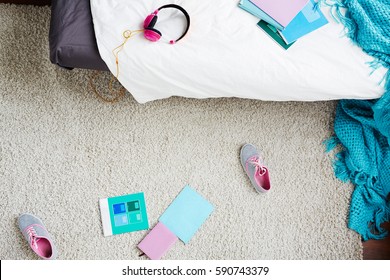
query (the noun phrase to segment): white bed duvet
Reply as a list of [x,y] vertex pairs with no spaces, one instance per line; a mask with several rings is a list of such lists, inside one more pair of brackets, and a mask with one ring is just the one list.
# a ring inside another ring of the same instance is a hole
[[379,83],[385,72],[384,68],[377,70],[370,75],[372,69],[366,64],[373,59],[351,43],[349,39],[342,36],[343,26],[337,23],[330,17],[328,8],[322,10],[328,18],[329,24],[300,39],[287,51],[283,49],[258,28],[256,18],[237,7],[238,0],[91,0],[91,7],[95,32],[100,55],[114,75],[116,74],[115,57],[111,51],[124,41],[122,31],[142,29],[144,18],[162,5],[173,3],[180,5],[187,10],[191,18],[190,32],[180,41],[173,45],[168,44],[169,40],[179,38],[185,27],[185,19],[181,12],[171,9],[160,10],[156,28],[164,34],[160,41],[154,43],[147,40],[140,34],[129,40],[119,54],[119,82],[141,103],[173,96],[181,96],[194,98],[233,97],[278,101],[309,101],[339,99],[370,99],[380,97],[385,90]]

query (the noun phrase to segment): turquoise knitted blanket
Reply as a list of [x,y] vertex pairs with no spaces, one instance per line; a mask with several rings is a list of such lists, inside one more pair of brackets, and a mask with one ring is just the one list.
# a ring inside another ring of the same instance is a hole
[[[390,71],[388,71],[383,83],[386,92],[380,99],[372,100],[343,100],[339,101],[336,112],[334,127],[335,136],[328,141],[328,151],[340,145],[341,151],[336,156],[334,163],[335,176],[344,181],[352,181],[354,188],[351,200],[348,227],[361,234],[363,240],[384,238],[388,233],[381,227],[381,223],[389,220],[390,214],[390,203],[388,198],[390,190]],[[346,35],[367,53],[373,57],[371,65],[374,69],[380,65],[390,69],[390,0],[334,0],[324,2],[332,7],[336,19],[340,20],[346,26]]]

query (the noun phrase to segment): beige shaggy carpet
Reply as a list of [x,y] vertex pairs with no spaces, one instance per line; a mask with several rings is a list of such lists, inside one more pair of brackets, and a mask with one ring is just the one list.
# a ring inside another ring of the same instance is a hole
[[[138,192],[145,193],[150,226],[154,226],[160,216],[186,184],[189,184],[214,205],[216,209],[186,246],[180,241],[165,255],[164,259],[362,259],[362,246],[359,236],[347,228],[348,210],[352,187],[336,180],[332,171],[330,156],[325,154],[322,143],[331,133],[336,102],[294,103],[281,103],[234,99],[216,99],[198,100],[175,98],[138,105],[129,94],[117,104],[103,103],[90,91],[87,82],[92,71],[82,70],[67,71],[49,63],[48,36],[50,11],[48,7],[19,6],[0,4],[0,209],[1,223],[0,259],[36,259],[18,229],[16,219],[21,213],[28,212],[40,216],[56,241],[60,259],[138,259],[137,245],[148,231],[142,231],[107,237],[103,236],[98,203],[99,198]],[[253,189],[243,171],[239,159],[240,146],[248,142],[256,145],[261,151],[270,170],[273,190],[267,194],[259,194]],[[109,78],[105,73],[99,87],[104,88]]]

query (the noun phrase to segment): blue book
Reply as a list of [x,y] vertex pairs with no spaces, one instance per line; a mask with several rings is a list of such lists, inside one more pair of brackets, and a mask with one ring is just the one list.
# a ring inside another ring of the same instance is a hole
[[277,29],[282,30],[285,28],[278,23],[272,18],[258,7],[254,4],[248,0],[241,0],[238,5],[240,8],[250,13],[260,19],[276,27]]
[[166,210],[160,218],[159,221],[163,224],[175,235],[185,243],[188,243],[193,236],[213,211],[214,207],[204,198],[193,189],[187,185]]
[[316,9],[314,0],[308,1],[308,3],[286,27],[284,30],[279,31],[280,35],[287,44],[290,44],[294,42],[298,39],[311,32],[327,24],[328,21],[323,14],[320,9]]

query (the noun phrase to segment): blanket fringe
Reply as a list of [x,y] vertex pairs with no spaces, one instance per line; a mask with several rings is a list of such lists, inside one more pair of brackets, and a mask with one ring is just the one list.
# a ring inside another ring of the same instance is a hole
[[328,153],[335,149],[340,143],[341,145],[340,141],[336,135],[334,135],[332,136],[323,142],[324,146],[325,144],[325,149],[326,153]]
[[[351,180],[351,173],[348,167],[346,160],[346,150],[341,150],[343,151],[339,152],[334,155],[334,159],[332,160],[332,164],[335,176],[340,180],[343,182],[347,182]],[[323,143],[325,146],[325,153],[329,153],[334,150],[339,146],[342,144],[339,139],[335,134],[324,141]]]
[[[390,203],[385,196],[381,193],[376,176],[371,176],[363,172],[352,172],[350,178],[350,180],[354,182],[356,185],[355,189],[352,195],[352,199],[356,202],[353,206],[351,205],[348,227],[361,234],[363,240],[374,239],[383,239],[388,235],[388,231],[381,226],[385,222],[389,221],[390,215]],[[360,211],[359,209],[361,204],[367,205],[367,211]]]
[[346,160],[346,151],[341,151],[335,155],[335,159],[333,161],[333,166],[334,172],[336,177],[343,182],[349,182],[351,179],[351,173],[347,165]]
[[[351,174],[347,165],[346,160],[346,152],[347,151],[343,150],[342,151],[335,154],[332,163],[333,168],[336,178],[344,182],[347,182],[351,180],[350,175],[351,177]],[[339,146],[342,144],[338,137],[335,134],[324,141],[323,143],[325,146],[325,153],[329,153],[334,150]]]
[[[365,241],[371,239],[384,239],[388,234],[388,230],[387,230],[381,226],[383,223],[389,221],[390,215],[390,208],[387,206],[383,206],[385,207],[381,207],[375,212],[374,213],[373,220],[369,222],[368,228],[367,228],[365,232],[361,234],[362,236],[363,241]],[[361,232],[351,224],[348,227],[358,232]]]
[[[350,176],[351,174],[347,165],[345,157],[346,157],[346,152],[344,149],[343,151],[336,153],[332,162],[333,170],[336,177],[340,180],[344,182],[347,182],[351,180]],[[339,146],[341,145],[340,139],[335,135],[333,135],[324,141],[323,143],[325,146],[325,153],[329,153],[334,150]]]
[[352,39],[353,44],[356,44],[355,36],[356,32],[356,27],[353,21],[349,18],[345,16],[345,12],[342,12],[342,9],[345,9],[346,7],[343,2],[346,0],[318,0],[314,6],[316,10],[317,9],[324,5],[330,7],[330,13],[332,17],[337,23],[341,23],[344,25],[344,29],[345,33],[344,36],[346,36]]

